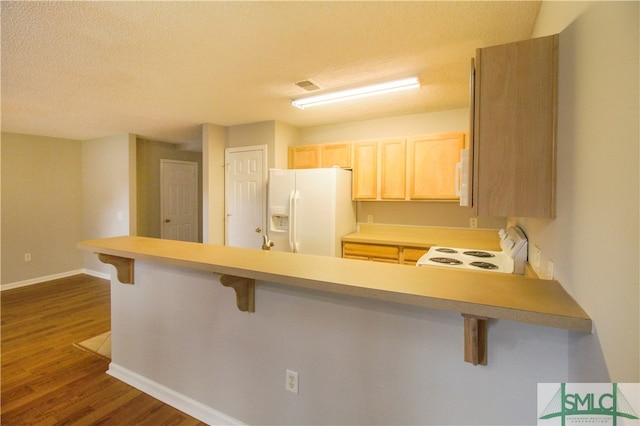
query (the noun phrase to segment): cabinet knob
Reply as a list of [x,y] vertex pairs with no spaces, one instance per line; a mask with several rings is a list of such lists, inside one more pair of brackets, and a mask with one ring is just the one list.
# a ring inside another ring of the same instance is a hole
[[257,233],[261,233],[262,231],[263,230],[259,227],[255,229],[256,234]]
[[165,223],[169,223],[172,221],[169,219],[165,219]]

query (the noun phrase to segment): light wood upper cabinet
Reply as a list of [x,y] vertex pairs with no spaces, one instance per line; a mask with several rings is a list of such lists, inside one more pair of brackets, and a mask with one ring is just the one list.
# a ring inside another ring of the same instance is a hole
[[288,151],[288,169],[325,168],[337,166],[343,168],[351,168],[351,145],[348,141],[344,143],[336,143],[308,145],[290,147]]
[[390,200],[404,200],[406,195],[406,143],[404,139],[397,140],[379,141],[380,153],[380,198]]
[[378,170],[377,166],[378,162],[378,146],[377,142],[355,142],[353,145],[353,199],[374,200],[378,197]]
[[440,134],[411,138],[408,144],[407,160],[409,172],[409,199],[414,200],[452,200],[460,198],[456,193],[456,165],[460,160],[460,152],[464,147],[464,133],[451,133],[447,134]]
[[321,151],[321,167],[332,167],[337,166],[343,168],[351,168],[351,143],[336,143],[334,144],[324,144],[320,145]]
[[321,155],[320,145],[306,145],[304,146],[300,146],[290,147],[288,153],[288,169],[295,169],[316,168],[320,167]]
[[478,216],[551,217],[555,215],[557,90],[558,46],[558,35],[479,49],[476,53],[473,152],[474,158],[473,204]]

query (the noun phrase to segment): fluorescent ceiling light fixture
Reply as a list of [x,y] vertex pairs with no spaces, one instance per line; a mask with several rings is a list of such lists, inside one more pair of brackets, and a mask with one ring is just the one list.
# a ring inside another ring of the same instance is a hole
[[356,99],[368,96],[376,95],[398,91],[412,89],[421,87],[417,76],[404,79],[357,88],[299,99],[292,100],[291,104],[296,107],[302,109],[314,106],[322,105],[335,102]]

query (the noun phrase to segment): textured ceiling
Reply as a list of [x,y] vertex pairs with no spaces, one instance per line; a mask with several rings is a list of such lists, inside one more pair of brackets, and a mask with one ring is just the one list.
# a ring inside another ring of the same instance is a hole
[[[15,2],[1,1],[1,57],[2,131],[78,139],[88,139],[128,132],[152,139],[174,142],[199,141],[202,122],[228,126],[276,119],[299,128],[380,117],[460,108],[468,105],[468,69],[476,48],[529,38],[541,3],[530,1],[500,2],[489,1],[337,2]],[[309,78],[326,91],[410,76],[417,75],[423,86],[418,90],[303,110],[290,106],[290,99],[308,94],[293,83]]]

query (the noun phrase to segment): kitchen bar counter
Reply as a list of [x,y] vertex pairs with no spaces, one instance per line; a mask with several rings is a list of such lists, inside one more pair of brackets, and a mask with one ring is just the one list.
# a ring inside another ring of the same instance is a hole
[[[591,319],[557,281],[528,278],[517,275],[470,271],[436,267],[415,267],[345,259],[340,258],[248,249],[130,236],[125,236],[79,242],[80,249],[97,253],[102,261],[117,266],[119,281],[134,283],[134,260],[142,260],[210,272],[222,275],[220,282],[236,289],[239,309],[251,312],[259,307],[260,300],[254,300],[255,279],[291,286],[429,308],[458,312],[465,316],[465,339],[469,338],[475,351],[472,356],[474,365],[478,362],[477,344],[487,337],[483,329],[488,318],[503,319],[589,333],[592,329]],[[467,337],[467,322],[469,318],[469,333]]]
[[457,228],[423,227],[415,227],[388,225],[360,224],[357,232],[342,237],[342,242],[347,242],[371,244],[382,244],[428,248],[437,245],[451,247],[459,247],[472,249],[501,251],[497,230]]

